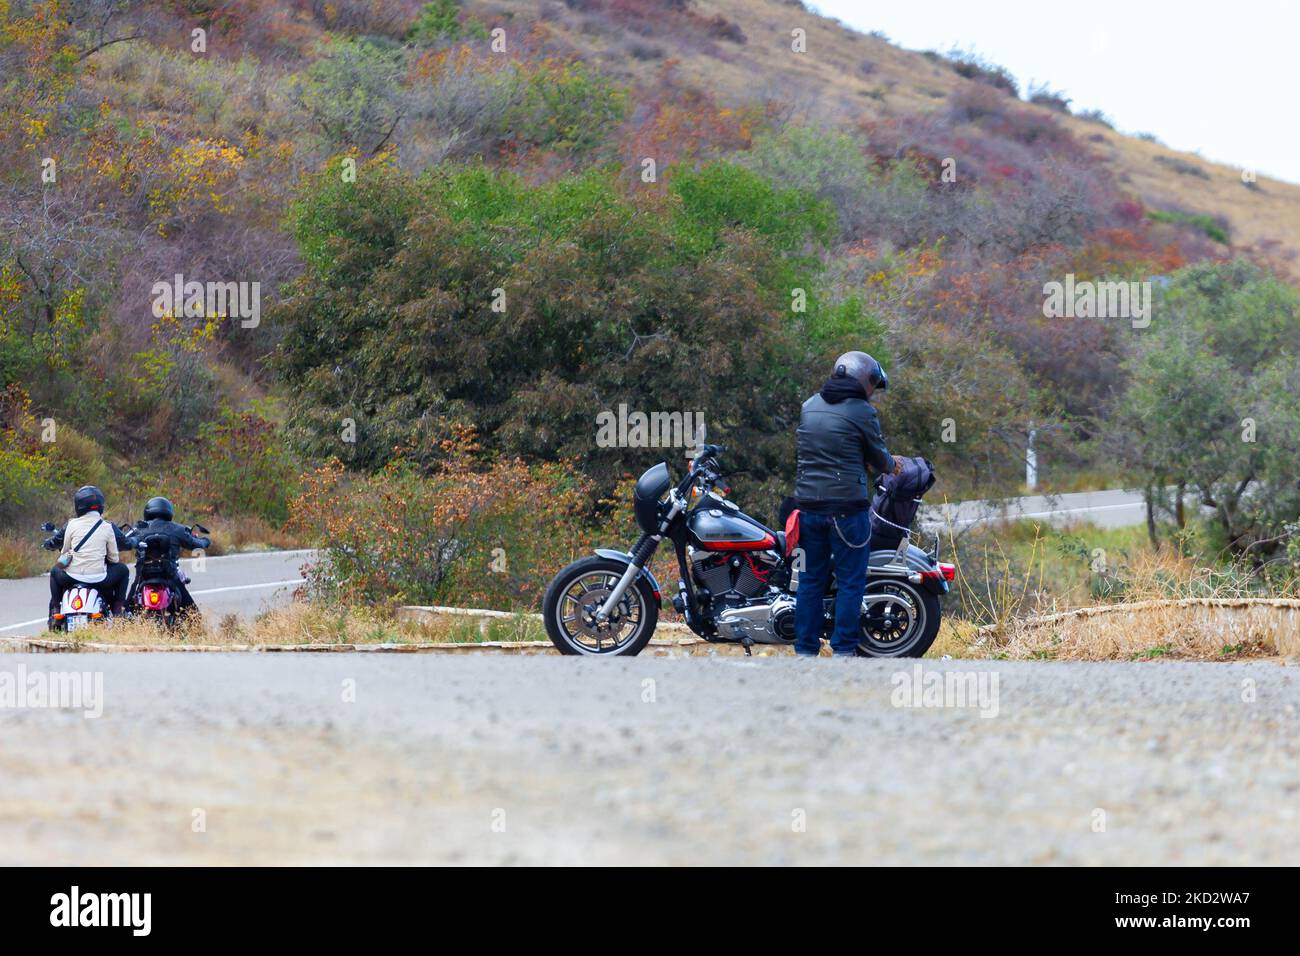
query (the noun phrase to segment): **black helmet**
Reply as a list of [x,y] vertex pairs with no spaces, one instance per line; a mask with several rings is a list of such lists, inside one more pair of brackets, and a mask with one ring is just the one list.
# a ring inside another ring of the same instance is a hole
[[853,351],[842,354],[836,361],[834,372],[835,377],[848,377],[856,379],[868,394],[873,390],[883,390],[888,388],[888,377],[880,363],[869,354],[859,351]]
[[173,520],[174,512],[172,504],[169,500],[163,497],[153,497],[146,503],[143,514],[145,520],[159,519],[169,521]]
[[102,491],[96,486],[87,485],[80,488],[74,493],[74,508],[76,516],[83,516],[91,511],[98,511],[102,516],[105,506],[105,497]]

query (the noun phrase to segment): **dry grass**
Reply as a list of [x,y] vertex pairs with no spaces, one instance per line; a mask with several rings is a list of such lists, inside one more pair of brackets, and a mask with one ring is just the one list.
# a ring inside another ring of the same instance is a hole
[[1300,601],[1289,599],[1190,598],[1186,599],[1135,602],[1084,609],[1041,617],[1015,620],[1005,627],[981,631],[969,648],[974,654],[1015,659],[1103,660],[1137,660],[1162,658],[1215,660],[1300,653]]
[[37,544],[19,536],[7,534],[0,534],[0,578],[18,578],[34,576],[46,571],[53,562],[53,556],[43,553]]
[[[1158,553],[1143,551],[1130,557],[1116,581],[1122,584],[1123,601],[1061,609],[1057,602],[1032,593],[1032,579],[1041,573],[1044,551],[1035,540],[1033,553],[1040,563],[1017,577],[1007,573],[983,603],[989,626],[956,630],[946,652],[957,656],[1025,659],[1098,660],[1135,660],[1165,658],[1212,660],[1300,653],[1300,599],[1258,596],[1250,590],[1248,577],[1203,566],[1168,547]],[[1281,591],[1293,594],[1294,587],[1287,584]]]
[[148,621],[115,622],[110,626],[98,626],[77,632],[71,638],[62,634],[45,634],[46,638],[80,642],[153,647],[200,646],[232,647],[262,646],[430,643],[476,643],[486,641],[526,641],[547,640],[539,622],[522,615],[481,625],[474,619],[439,619],[426,624],[397,621],[381,613],[361,608],[342,610],[318,604],[299,602],[266,612],[252,621],[233,615],[203,619],[173,634]]
[[942,621],[938,635],[927,656],[934,658],[948,656],[956,658],[982,656],[972,651],[979,634],[979,628],[971,622],[945,615]]
[[271,524],[261,517],[246,516],[242,517],[212,519],[212,545],[208,552],[212,556],[234,553],[274,550],[293,550],[309,546],[299,536]]

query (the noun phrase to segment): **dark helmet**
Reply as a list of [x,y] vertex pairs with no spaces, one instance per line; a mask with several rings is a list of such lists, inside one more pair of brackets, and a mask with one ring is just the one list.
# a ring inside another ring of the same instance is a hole
[[159,519],[169,521],[173,520],[174,512],[172,503],[164,497],[153,497],[146,503],[143,514],[145,520]]
[[87,485],[80,488],[74,493],[74,508],[76,516],[83,516],[91,511],[97,511],[102,515],[106,504],[105,497],[102,491],[96,486]]
[[888,388],[888,377],[880,363],[869,354],[859,351],[853,351],[842,354],[836,361],[834,372],[835,377],[848,377],[856,379],[868,394],[875,390],[883,390]]

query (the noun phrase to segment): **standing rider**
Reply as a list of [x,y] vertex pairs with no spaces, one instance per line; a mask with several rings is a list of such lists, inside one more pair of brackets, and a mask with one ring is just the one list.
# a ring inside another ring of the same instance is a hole
[[61,533],[57,533],[44,543],[48,549],[61,549],[59,561],[50,571],[50,624],[52,629],[54,615],[60,612],[62,597],[67,590],[82,585],[94,588],[115,617],[123,614],[130,576],[128,569],[120,562],[119,533],[112,524],[104,519],[105,496],[99,488],[88,485],[78,489],[74,496],[75,517],[69,521]]
[[[154,497],[147,502],[143,513],[144,521],[138,523],[132,535],[138,555],[141,553],[141,542],[152,536],[159,535],[168,539],[168,548],[166,556],[170,573],[170,583],[179,597],[178,610],[188,610],[196,605],[187,589],[178,564],[181,549],[196,550],[210,547],[210,538],[194,536],[188,528],[173,521],[174,511],[172,503],[164,497]],[[138,556],[135,590],[139,588],[140,569]]]
[[872,484],[867,475],[868,466],[880,474],[899,473],[902,460],[887,451],[877,416],[869,401],[875,390],[887,388],[888,378],[877,360],[862,351],[850,351],[837,358],[833,374],[818,393],[803,403],[797,434],[797,470],[796,497],[799,510],[799,547],[803,550],[804,566],[800,571],[795,610],[796,654],[808,656],[819,655],[824,601],[832,568],[836,578],[835,624],[831,642],[833,655],[854,655],[859,642],[861,609],[870,552],[869,512]]

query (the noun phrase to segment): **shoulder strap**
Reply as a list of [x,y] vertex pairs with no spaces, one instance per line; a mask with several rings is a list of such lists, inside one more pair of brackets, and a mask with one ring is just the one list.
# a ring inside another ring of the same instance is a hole
[[85,534],[77,545],[73,548],[73,552],[79,552],[80,549],[86,542],[98,529],[103,524],[103,520],[101,517],[92,528]]

